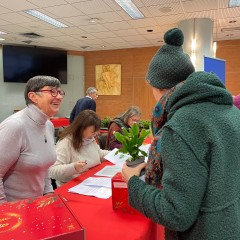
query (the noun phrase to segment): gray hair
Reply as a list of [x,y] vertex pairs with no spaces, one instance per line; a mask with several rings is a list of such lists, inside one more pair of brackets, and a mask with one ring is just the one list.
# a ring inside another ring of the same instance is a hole
[[139,116],[139,117],[141,116],[141,112],[139,107],[135,106],[131,106],[127,111],[117,117],[120,118],[126,125],[128,124],[128,120],[132,117],[135,116]]
[[88,95],[92,93],[96,93],[97,91],[98,90],[94,87],[89,87],[86,91],[87,96]]
[[26,85],[24,94],[25,98],[26,105],[33,103],[31,99],[29,99],[28,94],[30,92],[36,92],[46,86],[57,87],[55,88],[60,88],[61,84],[59,80],[57,78],[49,76],[36,76],[29,79]]

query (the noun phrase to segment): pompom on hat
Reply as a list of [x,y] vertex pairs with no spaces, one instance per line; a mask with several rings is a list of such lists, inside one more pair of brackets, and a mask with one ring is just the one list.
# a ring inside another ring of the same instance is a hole
[[185,53],[183,51],[182,45],[184,41],[184,36],[182,31],[178,28],[174,28],[167,31],[164,36],[164,40],[166,44],[161,47],[157,52],[151,61],[149,65],[148,74],[147,72],[146,78],[153,87],[160,89],[166,89],[171,88],[176,85],[180,82],[184,81],[189,75],[195,71],[195,69],[191,61],[189,56]]

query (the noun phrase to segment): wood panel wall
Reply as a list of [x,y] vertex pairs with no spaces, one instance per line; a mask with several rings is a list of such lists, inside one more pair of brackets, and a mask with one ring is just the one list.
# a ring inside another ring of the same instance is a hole
[[122,112],[126,111],[131,105],[135,105],[141,108],[142,114],[142,119],[150,119],[151,112],[156,103],[151,90],[147,84],[145,80],[145,76],[148,68],[149,63],[156,51],[157,51],[158,47],[153,47],[149,48],[124,49],[120,50],[98,51],[86,52],[84,53],[85,65],[85,89],[91,86],[95,86],[95,65],[112,64],[121,64],[121,95],[102,95],[98,97],[97,102],[97,111],[98,115],[102,118],[106,116],[110,116],[112,118]]
[[234,95],[240,94],[240,40],[230,40],[226,41],[219,41],[217,44],[217,58],[223,59],[226,60],[226,88]]
[[[120,96],[100,96],[97,100],[97,112],[101,118],[108,116],[113,117],[122,112],[128,109],[132,105],[138,105],[142,111],[142,119],[150,119],[151,112],[156,103],[150,88],[145,82],[145,78],[149,63],[155,53],[158,49],[158,47],[151,47],[149,48],[123,49],[119,50],[99,51],[85,52],[83,53],[85,61],[85,90],[91,86],[95,86],[95,65],[110,64],[121,64],[122,72],[122,87]],[[232,41],[220,41],[217,45],[217,58],[226,59],[226,88],[234,95],[240,94],[240,81],[239,77],[240,73],[240,40],[236,40]]]

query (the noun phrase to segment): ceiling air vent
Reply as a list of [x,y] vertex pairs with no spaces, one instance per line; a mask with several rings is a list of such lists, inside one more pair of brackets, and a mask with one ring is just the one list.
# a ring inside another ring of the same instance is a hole
[[221,31],[222,32],[237,31],[240,31],[240,27],[232,27],[230,28],[222,28]]
[[29,32],[27,33],[21,33],[20,35],[30,38],[37,38],[44,37],[40,35],[33,32]]
[[24,41],[21,42],[28,44],[32,43],[32,40],[28,40]]

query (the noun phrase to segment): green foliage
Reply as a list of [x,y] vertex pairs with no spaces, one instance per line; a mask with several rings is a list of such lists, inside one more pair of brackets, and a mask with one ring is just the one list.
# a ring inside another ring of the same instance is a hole
[[140,120],[140,124],[139,125],[141,129],[150,129],[151,123],[149,120]]
[[115,132],[114,135],[118,141],[122,143],[122,148],[118,149],[116,153],[115,154],[120,153],[118,152],[130,154],[129,155],[132,157],[128,160],[130,161],[133,161],[137,159],[139,155],[147,156],[146,152],[145,152],[138,148],[143,144],[144,139],[152,132],[150,130],[142,129],[141,132],[137,124],[133,124],[132,127],[127,130],[128,129],[123,128],[122,130],[122,134],[118,132]]
[[111,118],[108,116],[104,117],[101,121],[101,128],[108,128],[109,122],[110,124]]

